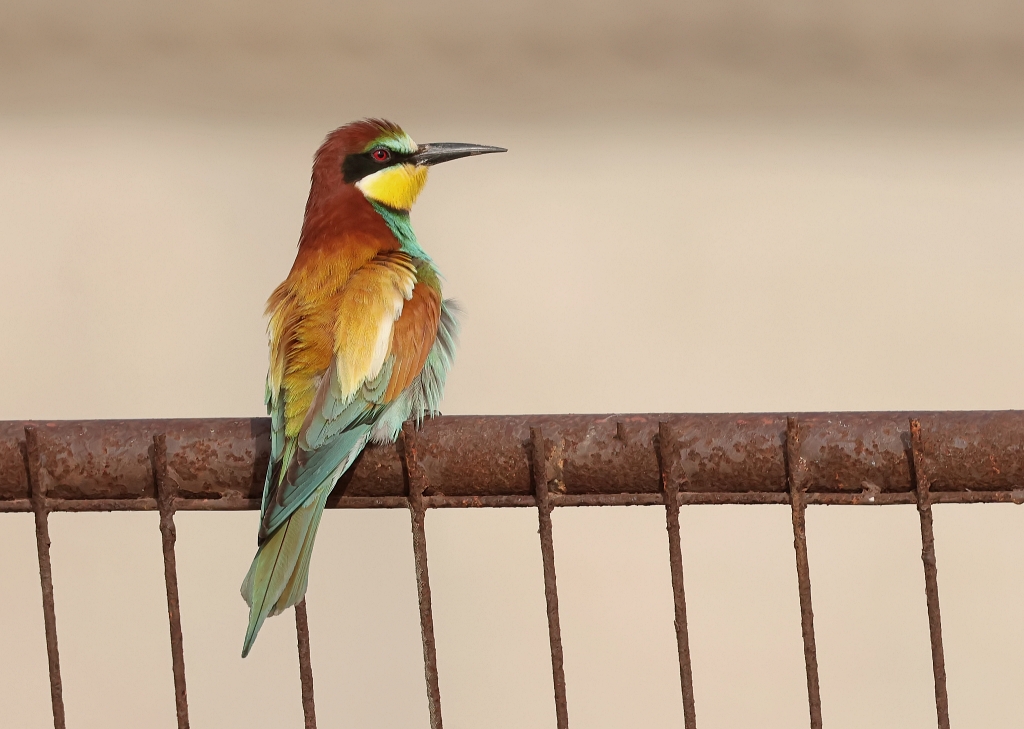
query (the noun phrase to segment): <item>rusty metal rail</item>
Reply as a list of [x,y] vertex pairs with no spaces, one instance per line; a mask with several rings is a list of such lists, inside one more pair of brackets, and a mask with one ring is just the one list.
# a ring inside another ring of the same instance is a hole
[[[786,504],[791,506],[811,728],[822,727],[805,526],[806,507],[818,504],[916,504],[921,518],[922,550],[933,665],[937,727],[948,729],[949,723],[931,506],[938,503],[1024,503],[1024,411],[993,412],[772,414],[447,417],[430,420],[418,431],[406,425],[396,446],[368,448],[328,500],[328,508],[410,508],[431,729],[442,727],[423,514],[430,508],[537,507],[547,606],[557,729],[569,727],[560,632],[551,510],[562,506],[665,505],[685,728],[697,727],[689,651],[678,509],[687,504]],[[266,418],[247,419],[25,422],[0,421],[0,511],[34,513],[55,728],[65,727],[49,547],[47,515],[53,511],[160,511],[178,729],[189,727],[175,560],[174,511],[258,509],[269,452],[269,424]],[[310,644],[304,603],[295,611],[305,727],[315,727]]]

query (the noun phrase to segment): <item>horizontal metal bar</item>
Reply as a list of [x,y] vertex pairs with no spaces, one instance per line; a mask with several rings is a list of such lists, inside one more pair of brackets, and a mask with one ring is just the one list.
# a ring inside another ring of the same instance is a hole
[[[754,492],[721,494],[692,492],[678,492],[679,506],[726,504],[745,505],[790,504],[789,494],[767,494]],[[89,500],[56,500],[49,502],[49,512],[66,512],[158,511],[154,501],[147,499],[93,499]],[[595,494],[574,496],[551,496],[552,507],[605,506],[640,506],[665,505],[662,496],[626,494]],[[473,508],[536,507],[534,496],[457,497],[433,496],[424,498],[425,508]],[[875,506],[888,505],[912,505],[917,503],[914,494],[884,494],[876,496],[861,494],[806,494],[805,505]],[[952,492],[932,494],[932,504],[1024,503],[1017,492],[985,492]],[[178,499],[173,502],[175,511],[231,511],[260,510],[260,501],[256,499],[207,500]],[[409,502],[403,497],[342,497],[329,501],[329,508],[352,509],[407,508]],[[32,504],[26,500],[0,501],[0,513],[14,512],[32,513]]]
[[[107,511],[158,511],[156,499],[141,498],[139,499],[63,499],[51,501],[51,511],[80,512]],[[177,498],[172,501],[175,511],[236,511],[259,510],[261,505],[260,499],[187,499]],[[356,509],[377,508],[407,508],[407,500],[403,497],[343,497],[328,504],[333,508],[352,508]],[[31,505],[26,509],[24,500],[0,501],[0,512],[10,512],[31,511]]]
[[495,496],[436,496],[424,497],[424,507],[429,508],[482,508],[505,507],[536,507],[536,500],[534,496],[510,495],[497,495]]
[[[419,465],[432,488],[423,495],[425,508],[535,506],[530,477],[529,427],[541,427],[551,447],[551,505],[663,505],[655,440],[661,420],[670,427],[673,442],[664,444],[670,479],[679,484],[680,504],[763,503],[788,504],[784,449],[787,416],[777,414],[695,415],[614,415],[448,416],[427,420],[417,435]],[[269,420],[251,419],[25,422],[0,420],[0,511],[32,511],[24,456],[26,425],[37,433],[40,475],[54,511],[157,510],[151,452],[154,435],[164,434],[167,447],[167,477],[176,491],[175,510],[245,510],[258,508],[269,452]],[[807,504],[916,504],[909,463],[911,416],[921,422],[921,459],[930,476],[932,503],[1024,502],[1024,411],[925,413],[822,413],[796,415]],[[395,446],[368,447],[328,502],[332,508],[407,508],[401,461]]]

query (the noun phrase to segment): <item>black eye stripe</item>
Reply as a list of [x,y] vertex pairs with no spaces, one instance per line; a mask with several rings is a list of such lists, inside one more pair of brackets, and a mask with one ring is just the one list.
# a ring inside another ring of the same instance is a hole
[[379,162],[372,157],[373,150],[364,153],[347,155],[342,165],[343,178],[346,183],[352,184],[369,175],[388,167],[404,163],[412,154],[399,153],[389,149],[391,156],[390,160]]

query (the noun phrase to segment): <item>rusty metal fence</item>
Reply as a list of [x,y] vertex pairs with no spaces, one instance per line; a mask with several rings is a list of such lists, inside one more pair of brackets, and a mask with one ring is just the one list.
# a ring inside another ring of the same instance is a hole
[[[674,415],[444,417],[428,421],[419,431],[406,424],[396,446],[368,448],[329,498],[328,508],[406,508],[410,509],[430,727],[442,727],[424,520],[426,509],[458,507],[535,507],[538,512],[557,728],[568,728],[551,514],[555,506],[664,505],[685,729],[697,727],[689,651],[679,521],[680,507],[690,504],[787,504],[791,505],[810,727],[820,729],[822,722],[805,526],[806,507],[817,504],[915,504],[919,510],[938,728],[949,729],[949,720],[931,506],[940,503],[1024,503],[1024,411],[999,412]],[[269,451],[269,421],[260,419],[24,422],[0,421],[0,512],[34,512],[54,726],[65,727],[49,547],[48,514],[53,511],[159,511],[178,727],[189,726],[175,559],[174,513],[178,510],[258,510]],[[303,708],[306,728],[316,727],[309,637],[304,601],[295,610]]]

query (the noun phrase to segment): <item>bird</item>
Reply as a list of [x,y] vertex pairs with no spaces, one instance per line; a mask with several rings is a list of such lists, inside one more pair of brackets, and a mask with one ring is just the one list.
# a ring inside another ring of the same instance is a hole
[[508,151],[502,147],[457,143],[416,144],[397,124],[381,119],[361,119],[330,132],[314,156],[309,192],[293,267],[266,303],[270,357],[265,399],[271,422],[271,454],[262,497],[257,551],[240,589],[250,613],[241,656],[246,658],[265,620],[302,600],[306,590],[313,543],[328,494],[368,443],[394,443],[405,421],[436,415],[454,356],[458,331],[456,304],[442,298],[441,274],[412,231],[409,213],[427,180],[429,167],[449,160]]

